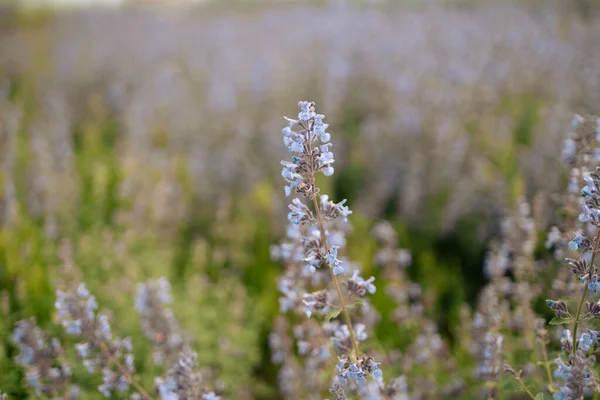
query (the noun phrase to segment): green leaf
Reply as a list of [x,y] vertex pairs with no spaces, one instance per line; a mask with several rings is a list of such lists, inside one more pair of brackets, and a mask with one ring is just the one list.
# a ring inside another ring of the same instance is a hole
[[573,321],[574,320],[570,317],[565,318],[559,317],[555,317],[548,323],[551,325],[558,325],[572,323]]
[[544,397],[542,393],[538,393],[535,397],[535,400],[544,400]]
[[325,318],[325,322],[329,322],[333,319],[337,317],[341,313],[341,309],[333,308],[326,314]]
[[363,300],[359,299],[357,299],[352,303],[348,305],[347,306],[348,309],[353,308],[358,306],[363,305],[365,304]]

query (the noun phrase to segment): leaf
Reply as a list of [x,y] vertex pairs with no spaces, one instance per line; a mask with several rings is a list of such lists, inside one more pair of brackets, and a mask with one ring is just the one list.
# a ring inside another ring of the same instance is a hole
[[544,400],[544,397],[542,393],[538,393],[535,397],[535,400]]
[[326,314],[325,318],[325,322],[329,322],[333,319],[337,317],[341,313],[341,309],[333,308]]
[[572,323],[573,321],[574,320],[570,317],[565,318],[559,317],[555,317],[548,323],[551,325],[558,325]]
[[348,305],[347,306],[348,309],[363,305],[365,305],[364,301],[360,299],[357,299],[352,303]]

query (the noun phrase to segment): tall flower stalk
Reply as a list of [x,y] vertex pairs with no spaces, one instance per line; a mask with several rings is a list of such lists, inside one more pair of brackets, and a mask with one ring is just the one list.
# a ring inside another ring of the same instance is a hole
[[[279,283],[279,289],[285,295],[280,300],[282,311],[300,308],[310,318],[315,311],[325,316],[321,330],[331,337],[334,349],[338,351],[337,379],[334,383],[346,384],[352,380],[360,387],[366,383],[368,375],[382,384],[382,374],[378,364],[370,357],[366,357],[359,347],[359,342],[366,339],[365,325],[353,323],[349,310],[365,304],[360,298],[375,291],[374,278],[362,279],[357,269],[349,279],[346,264],[338,253],[345,241],[340,223],[345,224],[352,211],[345,205],[346,200],[336,203],[329,200],[329,196],[322,194],[316,184],[316,174],[321,173],[330,177],[334,172],[334,156],[331,150],[331,135],[326,131],[329,126],[322,121],[326,116],[315,113],[315,103],[303,101],[299,103],[301,109],[297,119],[286,118],[288,125],[282,130],[284,143],[290,153],[294,154],[291,161],[282,161],[282,177],[286,180],[285,193],[289,197],[293,192],[307,199],[307,205],[299,198],[294,198],[290,205],[288,237],[293,241],[274,248],[275,257],[294,265],[303,264],[304,268],[289,271]],[[330,293],[328,288],[310,293],[301,293],[316,284],[322,284],[329,279],[334,291]],[[310,353],[326,358],[330,357],[327,349],[321,346]],[[344,323],[340,325],[330,321],[338,317],[342,317]],[[321,267],[328,267],[328,275],[322,274]],[[307,344],[303,341],[303,352],[308,353]],[[337,305],[329,300],[337,296]]]
[[[572,332],[565,329],[562,341],[562,347],[567,356],[555,360],[557,367],[555,375],[561,382],[554,399],[581,399],[587,391],[595,387],[595,379],[590,368],[594,361],[589,351],[598,346],[600,332],[590,329],[578,337],[579,330],[585,322],[594,318],[600,318],[600,303],[593,299],[600,292],[599,271],[594,264],[600,247],[600,170],[600,118],[576,116],[572,123],[573,131],[569,133],[564,149],[563,155],[572,167],[568,190],[563,200],[567,215],[574,217],[576,208],[580,206],[581,212],[577,220],[566,221],[564,225],[575,232],[568,242],[569,251],[578,253],[579,257],[575,259],[565,258],[566,264],[579,283],[580,294],[574,313],[569,310],[568,300],[547,300],[547,304],[557,315],[552,324],[572,324]],[[555,248],[555,253],[562,254],[565,241],[557,228],[553,228],[546,246]],[[579,191],[581,177],[587,184]],[[594,234],[594,240],[589,239]]]

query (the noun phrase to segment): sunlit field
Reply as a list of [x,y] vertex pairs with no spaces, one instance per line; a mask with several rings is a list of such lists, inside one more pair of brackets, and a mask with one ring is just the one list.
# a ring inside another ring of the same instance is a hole
[[432,399],[599,399],[600,280],[595,261],[600,244],[600,69],[600,8],[593,2],[510,2],[501,0],[480,2],[210,2],[192,5],[132,4],[54,8],[0,6],[0,399],[188,399],[393,400]]

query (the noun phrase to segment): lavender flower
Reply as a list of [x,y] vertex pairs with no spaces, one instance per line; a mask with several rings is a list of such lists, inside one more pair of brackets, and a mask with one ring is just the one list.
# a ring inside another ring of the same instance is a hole
[[67,394],[71,398],[77,398],[79,394],[79,387],[70,383],[72,372],[71,367],[63,361],[63,351],[58,339],[48,340],[43,331],[37,327],[35,318],[27,319],[16,323],[12,338],[19,349],[19,354],[16,359],[25,370],[26,383],[33,388],[37,397],[48,396],[53,398]]
[[[564,203],[573,206],[577,204],[582,211],[577,221],[573,221],[569,227],[575,230],[574,235],[567,243],[570,250],[581,254],[579,259],[565,259],[569,269],[583,287],[575,312],[570,312],[565,301],[547,300],[548,306],[554,310],[558,317],[566,317],[573,322],[573,331],[565,330],[561,342],[561,347],[568,357],[567,364],[558,357],[556,361],[558,367],[554,375],[564,381],[554,398],[582,398],[586,390],[590,388],[594,378],[590,368],[594,361],[585,354],[593,345],[596,339],[595,331],[590,331],[578,337],[578,328],[587,318],[595,318],[600,315],[600,309],[597,304],[585,300],[588,292],[597,292],[600,288],[595,260],[600,245],[600,234],[597,229],[600,225],[600,195],[598,190],[600,181],[600,167],[596,166],[597,162],[595,155],[598,149],[597,135],[598,119],[576,115],[572,123],[575,132],[570,132],[566,142],[567,160],[572,166],[571,181]],[[577,198],[572,195],[574,191],[571,186],[576,185],[579,177],[583,177],[585,184],[581,190],[581,197]],[[586,233],[595,233],[594,239],[590,240]],[[586,314],[580,314],[584,308]]]
[[[75,345],[79,356],[90,373],[101,371],[103,376],[103,383],[97,389],[109,398],[114,391],[123,392],[128,392],[132,377],[135,371],[133,360],[131,338],[119,339],[113,339],[110,324],[108,318],[105,314],[95,314],[98,306],[94,296],[93,297],[82,282],[75,291],[65,292],[58,290],[55,305],[59,319],[67,334],[80,337],[83,341]],[[146,393],[141,393],[144,397],[148,397]]]
[[200,400],[218,400],[222,399],[213,392],[206,389],[201,375],[196,369],[198,365],[197,360],[197,355],[192,352],[182,352],[177,363],[171,367],[165,377],[155,378],[155,386],[161,400],[177,400],[181,399]]
[[[344,295],[338,280],[344,278],[346,261],[340,256],[341,248],[345,243],[344,232],[340,224],[347,224],[351,211],[344,200],[338,203],[329,200],[329,196],[321,193],[315,182],[315,175],[320,172],[329,177],[335,172],[332,165],[335,161],[330,135],[327,131],[328,125],[323,122],[324,115],[316,113],[314,103],[301,101],[298,120],[287,118],[288,124],[282,131],[284,144],[290,152],[294,154],[291,161],[282,161],[282,176],[286,182],[285,191],[287,197],[293,192],[309,200],[310,205],[304,204],[300,197],[293,199],[289,207],[288,221],[299,228],[288,234],[288,241],[272,249],[272,254],[287,264],[287,269],[278,286],[281,293],[280,304],[282,311],[302,311],[309,319],[316,310],[326,316],[322,329],[329,337],[333,346],[348,362],[348,366],[336,367],[340,383],[350,380],[362,385],[369,376],[378,381],[382,380],[382,374],[377,363],[371,362],[366,364],[357,343],[366,339],[365,325],[353,322],[346,304],[352,296],[375,292],[374,277],[367,280],[360,277],[358,271],[346,282],[342,282],[348,293]],[[318,376],[316,368],[321,367],[330,356],[329,345],[316,346],[304,338],[302,328],[296,336],[299,353],[305,357],[306,368],[314,377]],[[287,362],[279,373],[287,373],[298,368]],[[329,320],[343,314],[346,324],[340,325]],[[335,389],[332,393],[339,398],[345,398],[344,390]],[[311,387],[318,382],[311,378],[310,383],[305,382],[304,387]],[[296,393],[289,385],[282,385],[286,392]],[[280,343],[282,338],[273,336],[273,345]],[[335,290],[323,289],[329,282]],[[278,359],[287,359],[278,350]]]
[[142,329],[145,336],[155,345],[155,351],[153,357],[155,364],[162,364],[169,367],[179,360],[179,353],[189,350],[189,334],[180,329],[178,322],[173,313],[167,306],[172,302],[171,295],[171,288],[169,283],[165,278],[161,278],[155,281],[151,279],[145,283],[138,284],[135,308],[142,320]]

